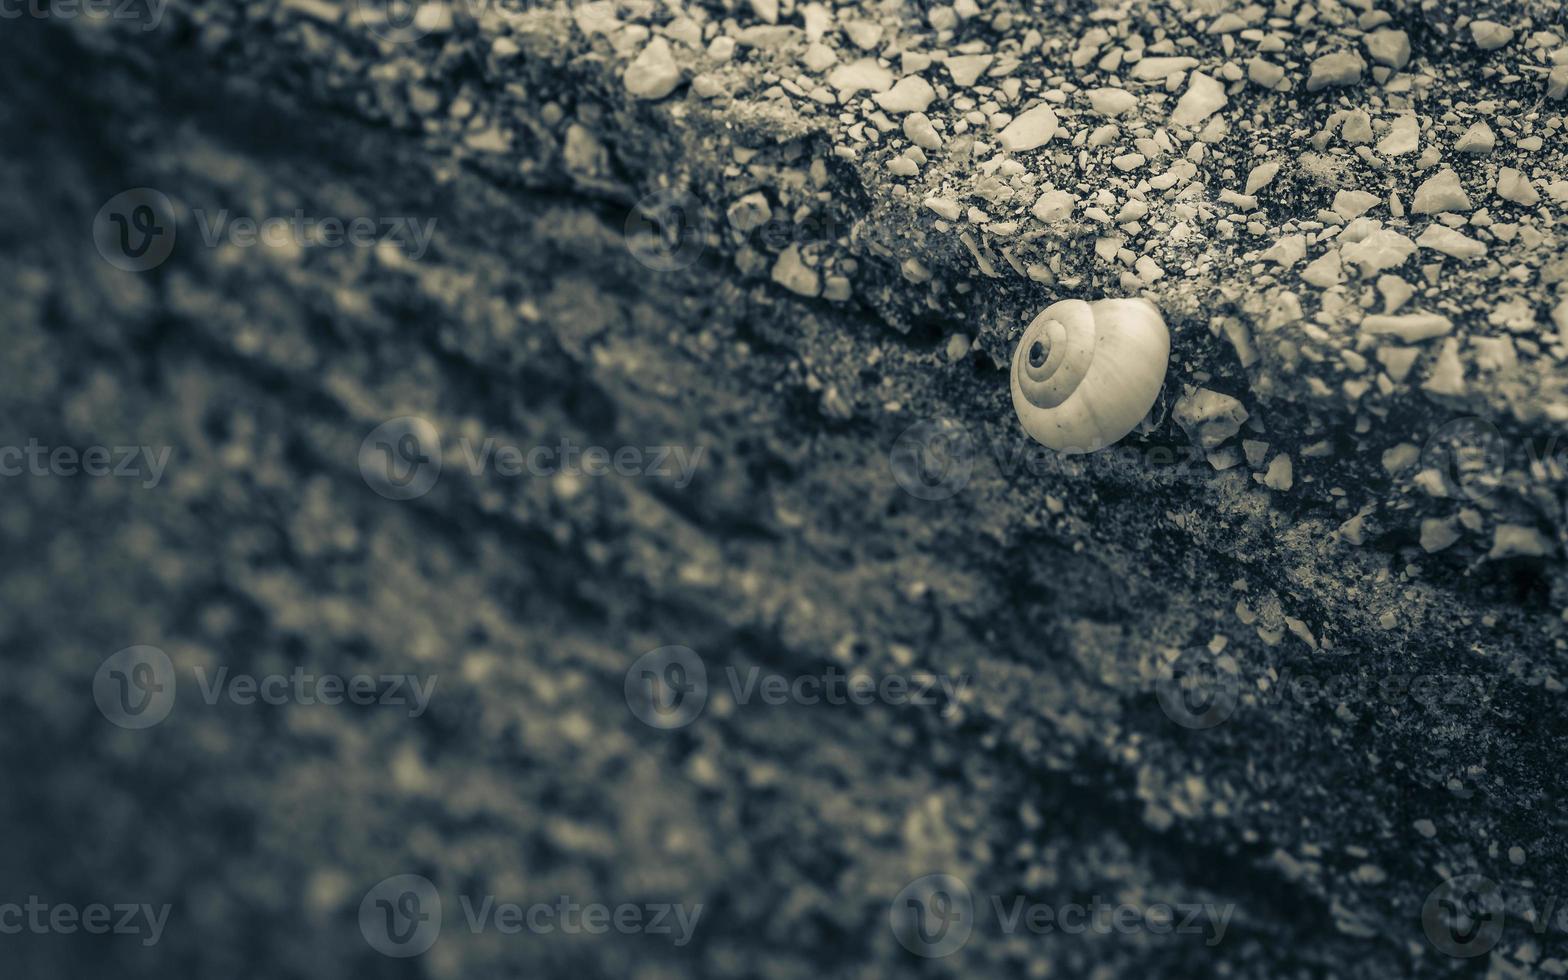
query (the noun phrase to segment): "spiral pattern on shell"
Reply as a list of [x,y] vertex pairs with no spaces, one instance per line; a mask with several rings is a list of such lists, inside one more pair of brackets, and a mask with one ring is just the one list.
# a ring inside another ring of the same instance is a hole
[[1109,299],[1092,302],[1065,300],[1049,306],[1029,324],[1014,353],[1011,376],[1014,407],[1027,433],[1040,443],[1064,453],[1086,453],[1103,449],[1120,440],[1142,421],[1158,397],[1168,368],[1170,332],[1156,307],[1142,299]]

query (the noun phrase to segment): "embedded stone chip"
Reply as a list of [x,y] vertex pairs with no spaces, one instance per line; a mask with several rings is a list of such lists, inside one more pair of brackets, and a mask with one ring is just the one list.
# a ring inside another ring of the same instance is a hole
[[1000,133],[998,139],[1003,148],[1012,153],[1034,149],[1047,143],[1057,131],[1058,123],[1055,113],[1048,105],[1042,103],[1024,111],[1012,120]]
[[1255,194],[1272,182],[1279,172],[1281,165],[1279,161],[1269,161],[1258,165],[1249,172],[1246,184],[1243,193],[1250,196]]
[[1477,47],[1484,51],[1494,50],[1510,44],[1516,35],[1510,26],[1494,21],[1482,19],[1470,22],[1470,32]]
[[1031,214],[1039,220],[1049,223],[1064,220],[1071,216],[1077,202],[1071,194],[1061,190],[1047,190],[1041,194],[1031,209]]
[[1134,94],[1124,89],[1112,88],[1100,88],[1088,91],[1087,96],[1094,111],[1099,115],[1114,118],[1133,111],[1138,106],[1138,99]]
[[935,98],[935,92],[931,85],[918,75],[910,75],[899,80],[891,89],[873,96],[874,101],[885,111],[893,113],[924,112]]
[[1369,275],[1385,271],[1403,264],[1417,249],[1416,243],[1401,233],[1388,229],[1379,229],[1370,233],[1360,241],[1344,245],[1342,251],[1343,260],[1359,267],[1364,274]]
[[1360,83],[1366,64],[1359,54],[1347,50],[1324,55],[1312,61],[1310,75],[1306,85],[1308,92],[1315,92],[1330,87],[1352,86]]
[[1206,450],[1214,449],[1238,433],[1249,414],[1239,400],[1229,395],[1204,388],[1199,388],[1177,400],[1172,412],[1172,418],[1184,431],[1190,440]]
[[1429,214],[1447,212],[1471,211],[1474,207],[1460,182],[1458,174],[1450,168],[1446,168],[1422,183],[1416,190],[1411,208],[1414,214]]
[[814,297],[821,293],[820,277],[816,271],[805,264],[798,245],[790,245],[780,254],[771,271],[771,279],[776,283],[801,296]]
[[1438,251],[1456,258],[1469,259],[1484,256],[1487,252],[1487,248],[1484,244],[1446,226],[1433,224],[1416,241],[1418,246]]
[[1364,191],[1350,190],[1341,190],[1336,195],[1332,204],[1332,210],[1346,221],[1350,221],[1362,215],[1382,201],[1381,196]]
[[1508,201],[1529,207],[1539,204],[1541,197],[1528,178],[1519,170],[1503,166],[1499,172],[1496,190],[1498,196]]
[[1401,70],[1408,65],[1411,55],[1411,48],[1408,35],[1405,31],[1391,28],[1381,28],[1368,34],[1364,40],[1368,51],[1375,63]]
[[1413,152],[1419,148],[1420,124],[1414,113],[1406,113],[1397,117],[1392,121],[1389,131],[1376,147],[1377,151],[1384,156],[1398,156]]
[[960,55],[947,58],[944,63],[955,85],[965,89],[974,85],[980,76],[994,62],[994,56],[987,54],[981,55]]
[[1368,334],[1394,336],[1407,343],[1413,343],[1446,335],[1452,332],[1454,325],[1449,318],[1438,314],[1424,313],[1413,313],[1398,315],[1369,315],[1361,322],[1361,331]]
[[1199,63],[1197,59],[1183,56],[1159,56],[1155,57],[1144,57],[1133,65],[1128,72],[1131,78],[1143,81],[1160,81],[1170,76],[1196,67]]
[[827,77],[828,84],[839,91],[840,95],[851,96],[862,91],[877,93],[886,92],[894,83],[892,72],[878,63],[875,58],[864,58],[835,68]]
[[1195,72],[1190,76],[1189,87],[1178,103],[1170,118],[1173,124],[1187,128],[1194,128],[1226,105],[1227,99],[1224,85],[1217,80],[1200,72]]
[[1496,142],[1495,132],[1482,120],[1473,124],[1459,139],[1456,144],[1456,149],[1460,152],[1481,156],[1490,154],[1494,149]]
[[942,139],[933,126],[929,118],[922,112],[913,112],[905,116],[903,124],[903,131],[906,137],[914,144],[922,149],[933,150],[942,147]]
[[675,62],[669,43],[664,37],[656,36],[647,44],[639,55],[628,66],[623,77],[624,84],[629,94],[638,99],[648,101],[657,101],[670,95],[680,83],[681,73]]
[[1256,56],[1247,63],[1247,76],[1249,81],[1266,89],[1274,89],[1278,87],[1285,77],[1285,71],[1283,67],[1273,64],[1260,56]]

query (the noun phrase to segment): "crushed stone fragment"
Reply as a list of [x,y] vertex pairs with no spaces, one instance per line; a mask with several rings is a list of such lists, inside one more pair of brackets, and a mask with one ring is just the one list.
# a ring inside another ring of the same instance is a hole
[[[1400,277],[1392,275],[1381,275],[1377,281],[1377,288],[1384,301],[1384,314],[1391,314],[1396,312],[1405,305],[1414,294],[1414,287]],[[1412,253],[1414,250],[1414,243],[1410,243]]]
[[1495,560],[1516,557],[1544,557],[1553,553],[1552,542],[1534,528],[1516,524],[1500,524],[1494,530],[1493,544],[1487,555],[1488,560]]
[[1366,47],[1374,62],[1390,67],[1397,71],[1407,67],[1411,56],[1411,49],[1408,35],[1405,31],[1391,28],[1383,28],[1370,32],[1364,40]]
[[1332,210],[1346,221],[1350,221],[1362,215],[1382,201],[1380,196],[1363,191],[1349,190],[1341,190],[1336,195],[1331,206]]
[[923,149],[932,150],[939,149],[942,145],[942,139],[933,126],[929,118],[922,112],[913,112],[905,116],[903,124],[903,131],[906,137],[914,144]]
[[1367,316],[1361,323],[1361,332],[1370,334],[1394,336],[1407,343],[1413,343],[1446,335],[1452,332],[1454,325],[1450,318],[1437,314],[1421,313],[1397,315],[1376,314]]
[[1373,139],[1374,132],[1370,115],[1364,110],[1357,109],[1350,112],[1347,116],[1341,129],[1341,138],[1349,143],[1356,144],[1370,143]]
[[754,191],[739,198],[730,205],[726,212],[726,216],[731,228],[745,234],[765,225],[772,219],[772,209],[765,195],[759,191]]
[[1047,190],[1040,195],[1031,209],[1031,214],[1040,220],[1049,223],[1064,220],[1070,216],[1077,203],[1075,198],[1069,193],[1059,190]]
[[1050,140],[1057,130],[1058,122],[1054,111],[1047,105],[1042,103],[1024,111],[1012,120],[999,134],[998,139],[1003,148],[1011,152],[1025,151],[1037,148]]
[[1360,83],[1366,64],[1359,54],[1347,50],[1321,56],[1313,60],[1306,88],[1311,93],[1330,87],[1352,86]]
[[1514,41],[1515,33],[1511,27],[1495,21],[1480,19],[1470,22],[1470,32],[1477,47],[1484,51],[1496,50]]
[[1269,161],[1254,167],[1249,173],[1243,193],[1250,196],[1255,194],[1273,181],[1282,166],[1278,161]]
[[1421,520],[1420,531],[1420,546],[1428,553],[1435,553],[1450,547],[1459,540],[1460,532],[1456,521],[1452,518],[1444,519],[1429,518]]
[[1343,260],[1359,267],[1365,276],[1391,269],[1403,264],[1417,249],[1417,244],[1403,234],[1387,229],[1380,229],[1369,234],[1360,241],[1342,246]]
[[1380,346],[1376,353],[1377,358],[1392,381],[1403,383],[1420,354],[1419,348],[1409,347]]
[[922,204],[932,212],[949,221],[957,221],[963,211],[959,203],[950,199],[932,196],[925,199]]
[[885,111],[893,113],[924,112],[935,98],[935,92],[931,85],[918,75],[910,75],[899,80],[891,89],[873,96],[874,101]]
[[1172,124],[1190,129],[1195,127],[1225,106],[1227,101],[1224,85],[1217,80],[1200,72],[1194,72],[1190,77],[1188,89],[1178,103],[1170,118]]
[[1494,149],[1496,142],[1496,135],[1483,119],[1473,124],[1459,139],[1456,144],[1456,149],[1460,152],[1480,156],[1489,155]]
[[1406,113],[1394,118],[1389,131],[1377,145],[1377,152],[1385,156],[1399,156],[1416,151],[1419,147],[1420,126],[1417,117],[1412,113]]
[[1247,76],[1249,81],[1263,88],[1272,90],[1278,88],[1285,77],[1285,69],[1268,61],[1260,56],[1256,56],[1247,63]]
[[1261,256],[1264,260],[1274,261],[1284,268],[1290,268],[1305,258],[1307,247],[1305,236],[1297,234],[1283,237]]
[[1206,450],[1214,449],[1238,433],[1249,414],[1241,402],[1232,396],[1204,388],[1199,388],[1177,400],[1172,412],[1172,418],[1194,443]]
[[1545,94],[1547,99],[1561,100],[1568,96],[1568,63],[1563,63],[1554,68],[1549,74],[1547,88]]
[[1460,182],[1458,174],[1452,168],[1446,168],[1425,181],[1417,188],[1411,207],[1412,214],[1429,214],[1447,212],[1471,211],[1474,207]]
[[[1281,492],[1289,491],[1293,485],[1293,462],[1289,455],[1282,453],[1273,458],[1263,478],[1263,484],[1273,490]],[[1303,622],[1299,633],[1292,625],[1292,631],[1316,648],[1315,640],[1308,639],[1312,634],[1301,635],[1307,630]],[[1301,623],[1300,619],[1294,622]]]
[[880,44],[883,34],[883,28],[881,24],[871,21],[858,19],[849,21],[843,25],[844,32],[855,46],[864,51],[870,51],[874,49]]
[[955,85],[964,88],[972,87],[980,76],[994,61],[994,56],[987,54],[980,55],[960,55],[947,58],[944,63]]
[[877,93],[886,92],[894,83],[892,72],[878,63],[875,58],[865,58],[835,68],[827,77],[828,84],[839,91],[840,95],[851,96],[862,91]]
[[817,272],[805,264],[801,255],[799,246],[792,244],[780,253],[771,271],[771,279],[776,283],[801,296],[814,297],[820,294],[821,290],[820,278]]
[[1540,196],[1529,179],[1519,170],[1504,166],[1499,172],[1496,189],[1497,195],[1505,200],[1525,206],[1532,207],[1540,202]]
[[628,66],[623,77],[624,84],[629,94],[635,98],[648,101],[657,101],[670,95],[680,83],[681,73],[675,62],[668,40],[660,36],[655,36]]
[[1423,390],[1435,395],[1459,396],[1465,394],[1467,389],[1464,378],[1464,367],[1458,353],[1458,340],[1450,336],[1444,343],[1427,379],[1421,386]]
[[1170,76],[1198,66],[1199,62],[1195,58],[1180,56],[1165,56],[1161,57],[1145,57],[1132,66],[1129,72],[1131,78],[1142,81],[1160,81]]
[[1134,94],[1123,89],[1112,88],[1091,89],[1087,94],[1093,111],[1102,116],[1113,118],[1129,113],[1137,108],[1138,100]]
[[1331,249],[1308,265],[1301,275],[1303,281],[1320,289],[1327,289],[1345,282],[1339,249]]
[[1415,241],[1418,246],[1431,249],[1459,259],[1469,259],[1481,257],[1487,254],[1487,246],[1459,232],[1442,225],[1433,224]]

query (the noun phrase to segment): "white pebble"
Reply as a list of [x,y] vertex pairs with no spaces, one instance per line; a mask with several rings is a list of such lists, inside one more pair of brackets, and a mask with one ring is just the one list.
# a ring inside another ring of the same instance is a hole
[[1193,128],[1224,107],[1227,101],[1224,85],[1217,80],[1200,72],[1194,72],[1191,76],[1189,86],[1170,117],[1172,124],[1186,128]]
[[932,86],[921,77],[912,75],[901,79],[888,91],[875,95],[874,99],[881,108],[893,113],[924,112],[936,95]]
[[1417,188],[1411,209],[1414,214],[1425,214],[1474,210],[1472,205],[1455,171],[1446,168],[1425,181]]
[[623,80],[629,94],[638,99],[654,101],[664,98],[673,92],[681,80],[681,73],[675,62],[668,42],[662,37],[654,37],[632,63],[627,67]]
[[1011,152],[1031,150],[1043,145],[1051,139],[1058,127],[1057,117],[1049,106],[1040,104],[1022,112],[1000,132],[998,139],[1003,148]]

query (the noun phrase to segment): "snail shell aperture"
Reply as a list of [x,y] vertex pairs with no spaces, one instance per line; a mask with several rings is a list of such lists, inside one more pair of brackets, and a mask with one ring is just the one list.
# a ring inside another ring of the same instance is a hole
[[1095,452],[1123,439],[1146,416],[1159,395],[1167,370],[1170,346],[1169,331],[1157,308],[1142,299],[1108,299],[1092,302],[1065,300],[1047,307],[1027,327],[1015,351],[1010,374],[1013,405],[1026,432],[1038,442],[1065,454]]

